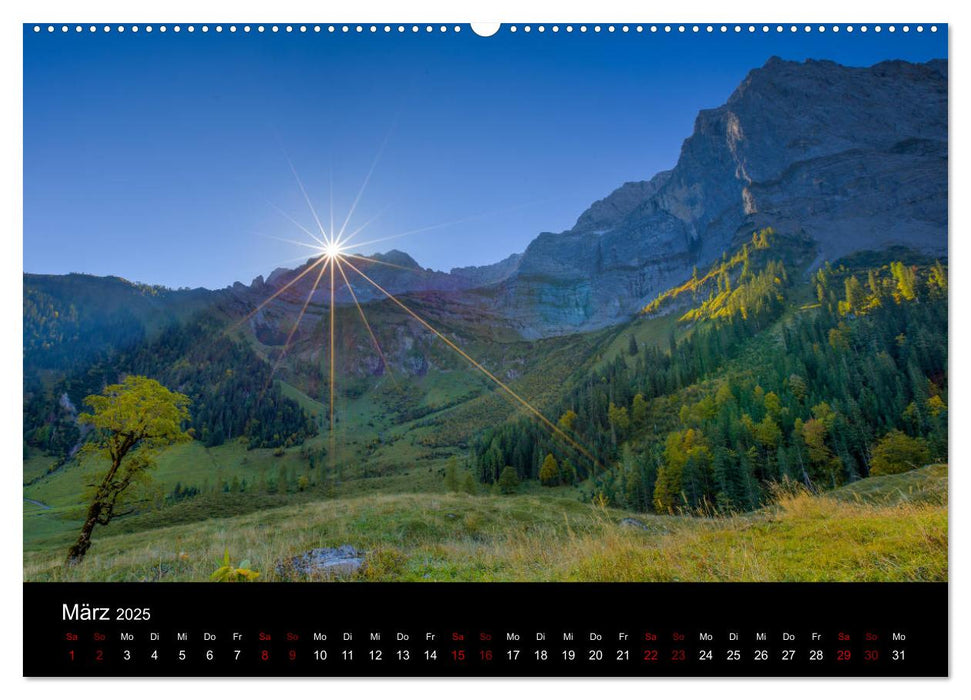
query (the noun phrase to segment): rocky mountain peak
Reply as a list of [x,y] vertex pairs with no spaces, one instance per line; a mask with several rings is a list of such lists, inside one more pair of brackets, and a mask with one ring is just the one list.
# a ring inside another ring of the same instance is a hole
[[397,249],[393,249],[383,253],[375,253],[367,257],[380,263],[386,263],[400,267],[419,271],[423,269],[410,255]]
[[657,292],[684,279],[693,265],[705,265],[722,253],[737,236],[769,224],[782,232],[806,232],[818,242],[819,260],[836,258],[854,251],[899,245],[937,254],[946,252],[947,210],[947,62],[941,59],[922,64],[891,60],[868,67],[850,67],[823,60],[793,62],[774,57],[749,74],[721,107],[699,111],[692,134],[684,141],[676,167],[649,180],[625,184],[581,214],[574,228],[561,234],[542,234],[529,245],[512,279],[504,287],[507,303],[519,312],[528,333],[539,335],[600,327],[621,321]]
[[[530,337],[590,330],[626,320],[659,292],[684,280],[695,266],[706,266],[742,236],[769,225],[781,233],[807,234],[817,242],[819,264],[858,250],[903,246],[935,254],[947,254],[947,60],[919,64],[891,60],[868,67],[844,66],[828,60],[789,61],[774,57],[748,74],[720,107],[701,110],[673,168],[643,181],[627,182],[582,212],[572,230],[539,234],[523,252],[490,266],[456,268],[447,273],[422,269],[408,254],[395,250],[373,256],[374,263],[361,262],[392,293],[495,288],[494,304]],[[284,284],[294,272],[275,270],[264,283],[269,286]]]
[[666,171],[657,174],[649,181],[627,182],[606,197],[593,203],[588,209],[581,214],[572,230],[575,233],[602,233],[617,226],[641,204],[656,194],[659,188],[666,182],[670,172]]

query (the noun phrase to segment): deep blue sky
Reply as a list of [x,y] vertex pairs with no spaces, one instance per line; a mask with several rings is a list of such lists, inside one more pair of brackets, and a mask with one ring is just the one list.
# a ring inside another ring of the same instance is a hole
[[337,222],[342,220],[383,143],[383,152],[348,229],[381,214],[357,240],[378,238],[458,220],[464,222],[376,244],[358,251],[406,249],[421,265],[438,269],[492,263],[524,248],[539,232],[567,230],[586,207],[626,181],[644,179],[673,166],[698,110],[721,105],[747,73],[774,55],[787,59],[824,58],[854,66],[895,58],[919,61],[946,56],[946,30],[907,33],[685,34],[507,33],[483,39],[470,32],[421,34],[207,33],[36,33],[24,27],[24,270],[29,272],[110,274],[171,286],[222,286],[250,279],[312,252],[266,236],[305,240],[307,236],[274,209],[275,204],[310,229],[314,223],[286,162],[289,155],[327,227],[331,172]]

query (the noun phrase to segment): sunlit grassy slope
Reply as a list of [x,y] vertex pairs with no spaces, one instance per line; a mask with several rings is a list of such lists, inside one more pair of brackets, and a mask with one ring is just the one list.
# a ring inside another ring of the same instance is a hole
[[[227,547],[235,560],[249,559],[263,580],[279,580],[274,570],[277,561],[316,547],[351,544],[366,552],[366,566],[355,577],[363,580],[472,581],[568,580],[605,581],[942,581],[947,579],[947,467],[935,465],[905,474],[871,478],[820,497],[802,493],[781,496],[776,505],[751,514],[713,519],[682,516],[637,516],[576,501],[569,489],[534,491],[512,496],[417,493],[350,497],[300,503],[249,514],[119,534],[114,524],[97,533],[94,549],[84,563],[70,570],[63,566],[64,544],[51,542],[25,553],[24,580],[206,580]],[[24,517],[55,517],[52,512],[41,513],[27,504]],[[622,521],[635,516],[640,526],[622,525]]]

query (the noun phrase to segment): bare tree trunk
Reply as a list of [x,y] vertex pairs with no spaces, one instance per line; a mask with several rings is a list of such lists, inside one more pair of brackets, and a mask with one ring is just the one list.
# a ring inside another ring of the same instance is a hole
[[69,550],[67,561],[68,565],[75,565],[81,562],[91,545],[91,534],[101,514],[102,505],[99,499],[96,499],[89,508],[87,516],[77,541]]
[[[91,546],[91,535],[95,526],[99,523],[108,503],[108,489],[120,465],[123,455],[113,458],[111,467],[103,479],[88,510],[86,518],[76,543],[70,548],[66,562],[71,566],[79,564]],[[111,508],[106,515],[111,516]]]

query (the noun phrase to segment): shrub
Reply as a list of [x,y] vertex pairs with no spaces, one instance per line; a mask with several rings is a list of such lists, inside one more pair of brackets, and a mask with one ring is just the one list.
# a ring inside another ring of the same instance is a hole
[[929,452],[925,440],[911,437],[898,430],[893,430],[885,435],[874,448],[870,468],[870,476],[876,476],[902,473],[925,465],[929,460]]
[[506,494],[511,494],[518,490],[519,484],[519,479],[515,469],[511,466],[506,466],[502,471],[497,482],[501,493]]

